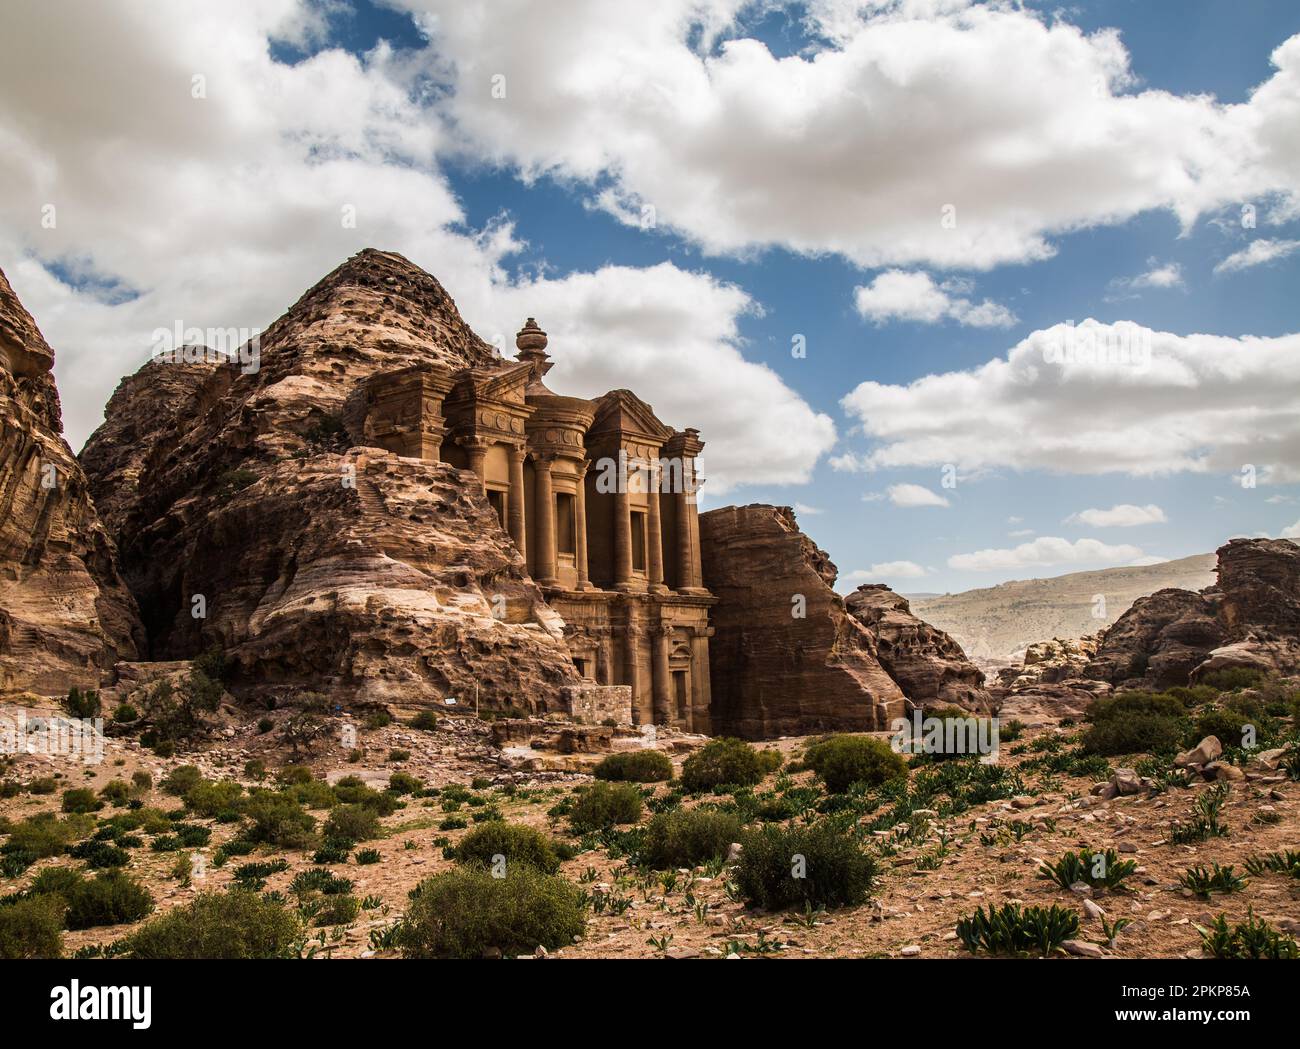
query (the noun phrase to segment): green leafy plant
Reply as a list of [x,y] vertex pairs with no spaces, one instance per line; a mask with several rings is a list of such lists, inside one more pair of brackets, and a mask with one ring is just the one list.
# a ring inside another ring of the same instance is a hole
[[639,789],[630,783],[597,782],[577,793],[569,817],[574,830],[579,833],[598,830],[620,824],[631,824],[640,819],[643,809],[643,800]]
[[1190,844],[1228,835],[1228,827],[1220,822],[1220,813],[1229,795],[1230,788],[1227,782],[1214,784],[1195,800],[1189,820],[1171,824],[1170,839],[1174,844]]
[[553,841],[546,835],[531,827],[499,821],[492,821],[478,826],[461,840],[456,849],[456,858],[458,863],[491,866],[496,856],[504,856],[507,872],[514,863],[528,863],[545,874],[556,874],[561,864]]
[[280,902],[249,891],[236,889],[225,893],[204,893],[189,903],[178,906],[151,920],[121,942],[125,956],[143,959],[242,959],[290,957],[301,932],[301,924],[297,916]]
[[1068,891],[1076,884],[1082,883],[1093,889],[1115,890],[1121,888],[1124,880],[1136,870],[1136,861],[1122,860],[1114,849],[1108,849],[1103,852],[1085,848],[1077,852],[1065,852],[1057,862],[1045,861],[1038,871],[1038,878],[1052,881]]
[[648,824],[636,858],[640,865],[654,869],[693,867],[709,861],[725,857],[730,843],[740,841],[743,823],[736,815],[714,809],[678,809],[654,815]]
[[651,782],[665,781],[672,778],[673,767],[669,758],[662,751],[643,749],[610,754],[597,764],[592,773],[596,779],[618,781]]
[[1180,884],[1199,896],[1209,900],[1212,893],[1229,893],[1241,890],[1247,885],[1246,880],[1236,874],[1233,866],[1222,867],[1215,861],[1210,869],[1201,864],[1197,864],[1187,870],[1180,878]]
[[844,793],[858,783],[869,788],[879,786],[891,780],[905,778],[908,771],[907,761],[882,740],[870,736],[845,734],[826,737],[814,742],[806,749],[803,764],[814,771],[832,793]]
[[1209,927],[1195,926],[1202,937],[1202,951],[1217,959],[1300,959],[1300,948],[1294,938],[1280,934],[1266,921],[1254,917],[1253,910],[1248,910],[1247,921],[1231,926],[1221,913]]
[[741,740],[728,737],[716,737],[685,760],[681,772],[681,779],[684,789],[692,793],[711,791],[724,786],[744,786],[756,784],[763,778],[764,772],[758,752],[753,747]]
[[991,904],[987,912],[981,907],[974,914],[958,921],[956,928],[958,938],[970,953],[984,952],[989,954],[1021,956],[1036,954],[1045,956],[1056,950],[1063,942],[1076,936],[1080,927],[1077,912],[1054,905],[1050,908],[1026,907],[1009,903],[996,910]]
[[876,872],[875,860],[851,837],[828,821],[792,828],[770,825],[742,836],[742,855],[734,876],[737,890],[749,905],[774,910],[795,906],[802,910],[807,906],[826,908],[856,905],[868,897]]

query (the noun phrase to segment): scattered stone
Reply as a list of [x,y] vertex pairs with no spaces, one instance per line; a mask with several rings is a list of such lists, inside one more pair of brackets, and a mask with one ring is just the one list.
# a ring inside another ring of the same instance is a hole
[[1066,952],[1076,957],[1091,958],[1104,958],[1103,950],[1097,945],[1084,941],[1071,939],[1063,941],[1061,945]]

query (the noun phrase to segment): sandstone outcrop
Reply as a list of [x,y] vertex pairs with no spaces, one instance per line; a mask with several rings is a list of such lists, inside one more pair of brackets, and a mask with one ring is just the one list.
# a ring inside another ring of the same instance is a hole
[[699,515],[705,586],[720,600],[711,613],[715,632],[710,645],[714,733],[754,738],[836,731],[882,730],[907,711],[906,695],[880,663],[873,633],[847,610],[844,600],[832,590],[838,571],[827,555],[799,530],[791,508],[756,504],[721,508]]
[[47,694],[65,693],[70,687],[98,687],[118,660],[134,658],[142,638],[135,604],[119,576],[114,545],[96,513],[85,476],[63,437],[59,400],[52,372],[54,353],[0,271],[0,691],[29,691]]
[[286,698],[302,690],[324,692],[338,703],[469,704],[543,711],[565,707],[566,689],[579,683],[558,618],[548,607],[473,474],[443,463],[404,458],[366,445],[366,380],[377,372],[431,363],[461,368],[500,360],[468,327],[438,281],[400,256],[367,249],[318,283],[236,360],[204,366],[156,359],[120,386],[82,456],[97,491],[102,490],[117,531],[125,578],[139,601],[153,659],[182,659],[219,644],[236,669],[231,688],[239,697]]
[[1164,589],[1138,601],[1104,633],[1095,657],[1084,669],[1083,676],[1118,684],[1129,680],[1159,688],[1187,684],[1189,676],[1209,652],[1225,640],[1224,626],[1218,616],[1218,595],[1211,592],[1196,593],[1178,589]]
[[874,638],[876,658],[912,704],[924,708],[955,705],[974,711],[990,711],[991,697],[984,687],[985,675],[967,657],[960,645],[948,635],[912,614],[908,600],[882,584],[865,584],[846,597],[845,603],[849,613],[867,628]]
[[998,686],[1012,688],[1023,688],[1033,685],[1055,684],[1080,675],[1084,668],[1096,657],[1100,633],[1076,639],[1057,638],[1028,645],[1020,665],[1003,668],[998,675]]

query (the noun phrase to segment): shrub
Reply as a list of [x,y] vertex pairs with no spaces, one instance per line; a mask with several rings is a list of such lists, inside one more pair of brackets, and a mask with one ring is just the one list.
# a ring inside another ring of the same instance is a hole
[[878,786],[890,780],[906,777],[908,770],[907,762],[883,741],[870,736],[854,735],[835,735],[816,741],[806,749],[804,764],[818,775],[831,793],[844,793],[854,784],[860,783],[870,787]]
[[388,789],[394,795],[403,796],[413,794],[423,788],[422,782],[416,777],[408,773],[399,771],[391,774]]
[[96,797],[94,791],[88,788],[71,788],[63,792],[62,799],[62,811],[66,813],[91,813],[97,811],[103,807],[103,802]]
[[260,734],[264,735],[270,732],[275,726],[274,720],[268,717],[261,717],[257,723],[257,729]]
[[358,842],[372,839],[380,835],[379,818],[373,809],[361,804],[343,804],[334,808],[331,812],[324,829],[326,839],[331,842],[350,846]]
[[990,904],[987,915],[982,907],[972,915],[959,921],[956,927],[957,936],[971,954],[982,951],[992,954],[1021,956],[1031,954],[1047,955],[1059,947],[1061,943],[1076,936],[1080,927],[1077,912],[1054,905],[1050,909],[1039,907],[1022,908],[1018,905],[1009,903],[996,910]]
[[793,905],[802,908],[830,908],[861,903],[869,894],[876,870],[875,860],[839,828],[824,823],[793,828],[770,825],[742,837],[743,851],[734,880],[748,905],[776,911]]
[[420,710],[412,719],[409,724],[414,729],[426,731],[435,731],[438,725],[438,720],[435,714],[429,710]]
[[1248,725],[1256,738],[1270,735],[1277,730],[1277,721],[1268,714],[1261,704],[1248,700],[1244,697],[1233,697],[1228,703],[1202,710],[1196,719],[1194,729],[1188,739],[1190,746],[1210,735],[1216,736],[1225,747],[1242,747],[1245,742],[1245,735]]
[[0,905],[0,959],[59,958],[62,954],[62,934],[61,929],[64,906],[62,899],[46,896],[33,896]]
[[593,769],[593,775],[600,780],[646,782],[656,782],[670,780],[674,771],[670,759],[660,751],[649,749],[609,754]]
[[633,784],[597,782],[579,792],[574,802],[569,818],[574,829],[580,833],[603,829],[614,825],[635,823],[641,816],[643,809],[643,800],[639,790]]
[[554,874],[559,870],[560,862],[553,843],[548,836],[533,828],[497,820],[479,825],[461,840],[456,849],[456,858],[458,863],[491,866],[495,855],[505,856],[507,872],[514,863],[527,863],[546,874]]
[[237,889],[224,893],[204,893],[188,904],[179,906],[148,922],[121,943],[126,956],[144,959],[254,959],[293,956],[295,943],[301,932],[301,924],[296,915],[278,901]]
[[269,843],[285,848],[305,848],[313,843],[316,820],[294,800],[284,795],[266,791],[258,791],[246,802],[243,815],[250,821],[245,837],[256,843]]
[[69,929],[75,930],[104,925],[113,925],[137,921],[149,914],[153,907],[152,897],[142,884],[119,869],[98,873],[94,878],[83,881],[73,892],[68,901],[66,924]]
[[85,881],[85,875],[75,868],[68,866],[47,867],[33,878],[27,889],[28,895],[52,895],[61,896],[65,902],[71,898],[75,892]]
[[653,869],[671,869],[696,866],[725,857],[730,844],[740,840],[743,827],[740,819],[731,813],[699,808],[686,810],[679,808],[653,816],[647,826],[643,842],[638,852],[638,863]]
[[105,841],[87,841],[74,846],[69,853],[74,859],[84,860],[90,868],[98,869],[120,867],[126,866],[130,861],[130,854],[124,849]]
[[559,877],[542,873],[526,862],[512,866],[504,878],[497,878],[478,867],[462,867],[420,882],[398,937],[398,947],[409,958],[476,958],[493,948],[508,956],[534,952],[538,944],[552,950],[572,943],[586,925],[579,891]]
[[1200,683],[1223,692],[1246,688],[1253,688],[1263,683],[1266,677],[1264,671],[1243,667],[1224,668],[1206,673],[1201,679]]
[[192,789],[202,783],[204,779],[200,770],[195,765],[182,765],[170,771],[162,780],[160,786],[164,792],[179,797],[183,797]]
[[1081,749],[1084,753],[1105,756],[1140,753],[1171,753],[1179,748],[1185,733],[1183,720],[1154,713],[1140,713],[1127,717],[1117,717],[1094,723],[1081,736]]
[[244,791],[242,785],[232,780],[211,781],[202,780],[184,794],[184,803],[187,809],[203,817],[229,821],[239,816]]
[[360,910],[360,903],[355,896],[350,895],[328,896],[322,903],[320,909],[315,913],[314,924],[319,927],[338,925],[345,925],[355,920]]
[[355,860],[358,865],[372,865],[380,862],[381,858],[380,852],[377,849],[371,848],[360,850],[355,853]]
[[1210,869],[1201,864],[1197,864],[1187,870],[1180,878],[1180,885],[1206,900],[1214,893],[1231,893],[1243,889],[1247,883],[1244,879],[1235,873],[1232,865],[1222,867],[1215,861]]
[[61,703],[65,710],[71,718],[91,720],[100,716],[102,707],[100,696],[97,691],[91,690],[84,691],[74,686]]
[[108,782],[100,791],[100,797],[115,805],[123,805],[129,800],[131,793],[131,786],[124,781],[117,778]]
[[1086,717],[1088,721],[1095,724],[1107,721],[1125,719],[1138,715],[1154,715],[1170,718],[1181,718],[1185,713],[1185,706],[1178,698],[1169,694],[1144,691],[1125,691],[1112,696],[1097,699],[1089,706]]
[[763,777],[763,770],[757,751],[742,740],[726,737],[716,737],[686,759],[682,766],[681,779],[684,789],[693,793],[713,790],[721,786],[746,786],[758,783]]
[[55,793],[58,787],[57,780],[53,777],[37,777],[29,782],[26,788],[28,792],[34,795],[47,795]]
[[24,853],[36,859],[62,854],[71,842],[90,833],[94,821],[85,816],[71,816],[61,820],[51,812],[41,812],[13,825],[3,849],[4,853]]
[[363,723],[365,728],[371,730],[377,730],[388,726],[392,724],[393,720],[392,716],[385,711],[377,711],[371,713],[366,716]]
[[140,715],[135,707],[127,703],[123,703],[116,708],[113,713],[113,719],[116,723],[127,724],[138,720]]
[[153,785],[153,779],[150,773],[145,770],[137,770],[132,775],[132,785],[139,791],[143,792],[152,789]]

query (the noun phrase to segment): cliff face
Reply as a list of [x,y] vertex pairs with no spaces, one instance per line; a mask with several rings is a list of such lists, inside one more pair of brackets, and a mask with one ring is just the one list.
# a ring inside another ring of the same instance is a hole
[[1300,673],[1300,547],[1288,540],[1234,539],[1218,550],[1218,584],[1198,592],[1165,589],[1136,602],[1102,637],[1095,657],[1083,671],[1085,677],[1119,684],[1160,688],[1185,684],[1206,672],[1235,666],[1285,673]]
[[482,705],[549,706],[577,677],[558,626],[477,484],[449,465],[405,459],[363,445],[364,381],[378,371],[434,362],[456,367],[493,362],[494,352],[466,326],[450,298],[434,278],[397,255],[367,249],[318,283],[261,337],[258,360],[193,366],[156,360],[120,386],[82,456],[96,489],[121,493],[110,504],[127,580],[141,607],[154,659],[183,658],[219,643],[238,668],[234,691],[248,695],[323,690],[341,701],[469,702],[477,687]]
[[923,708],[953,705],[976,711],[992,710],[989,693],[984,689],[985,675],[969,660],[959,644],[948,635],[912,614],[907,599],[882,584],[867,584],[845,598],[846,609],[873,635],[877,660],[912,704]]
[[838,571],[825,553],[799,531],[791,509],[758,504],[714,510],[699,516],[704,585],[720,600],[710,613],[715,630],[710,646],[714,733],[754,738],[822,732],[886,729],[892,719],[905,713],[904,693],[879,663],[872,633],[846,610],[843,600],[831,589]]
[[118,573],[114,546],[97,516],[83,472],[61,434],[61,411],[52,372],[54,354],[0,271],[0,691],[66,692],[70,687],[97,687],[118,659],[134,658],[142,638],[136,608]]

